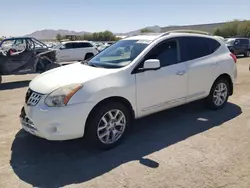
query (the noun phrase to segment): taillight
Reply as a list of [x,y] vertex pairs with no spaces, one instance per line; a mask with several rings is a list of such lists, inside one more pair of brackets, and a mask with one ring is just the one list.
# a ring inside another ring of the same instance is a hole
[[232,52],[230,55],[233,59],[236,64],[237,60],[236,54],[235,56]]

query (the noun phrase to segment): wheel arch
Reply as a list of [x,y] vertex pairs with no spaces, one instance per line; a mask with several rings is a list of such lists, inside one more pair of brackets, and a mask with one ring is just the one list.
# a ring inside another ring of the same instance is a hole
[[226,73],[222,73],[224,74],[219,75],[213,83],[212,87],[210,88],[212,88],[215,82],[220,79],[226,79],[228,81],[229,85],[230,89],[229,87],[230,91],[229,89],[229,94],[230,96],[233,95],[234,89],[232,79],[230,75]]
[[85,55],[84,59],[85,61],[89,54],[90,55],[92,56],[90,57],[91,59],[94,55],[95,54],[91,52],[87,52]]
[[[109,97],[102,100],[95,105],[92,109],[88,115],[86,122],[86,125],[87,125],[90,119],[90,118],[95,111],[99,106],[104,105],[107,103],[114,102],[114,101],[119,102],[126,106],[130,113],[132,118],[134,119],[135,117],[135,112],[132,105],[131,104],[128,99],[125,98],[120,96],[111,96],[113,97]],[[87,126],[85,126],[85,130],[86,132],[86,128]]]

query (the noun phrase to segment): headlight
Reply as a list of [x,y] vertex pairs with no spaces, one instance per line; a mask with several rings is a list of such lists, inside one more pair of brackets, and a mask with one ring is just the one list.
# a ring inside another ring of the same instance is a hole
[[83,87],[82,84],[73,84],[71,85],[65,86],[58,89],[54,91],[47,96],[45,100],[45,104],[50,107],[59,107],[66,106],[68,103],[71,97],[79,90]]

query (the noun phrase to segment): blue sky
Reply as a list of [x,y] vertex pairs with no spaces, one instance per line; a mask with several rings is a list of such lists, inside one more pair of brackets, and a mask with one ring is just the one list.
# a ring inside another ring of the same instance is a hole
[[163,0],[12,0],[10,1],[6,0],[1,2],[1,7],[0,36],[14,36],[27,34],[37,30],[48,29],[65,29],[79,31],[88,31],[90,32],[106,30],[107,29],[113,32],[126,32],[148,26],[157,25],[161,26],[176,25],[183,25],[207,23],[228,21],[234,19],[250,19],[250,0]]

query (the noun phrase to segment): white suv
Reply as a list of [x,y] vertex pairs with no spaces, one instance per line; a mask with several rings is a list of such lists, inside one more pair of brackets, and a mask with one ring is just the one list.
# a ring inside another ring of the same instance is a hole
[[79,61],[88,59],[92,57],[98,53],[98,51],[95,46],[93,46],[91,42],[87,41],[65,41],[67,42],[63,42],[54,47],[54,48],[56,51],[56,58],[58,62]]
[[30,83],[24,107],[21,111],[21,122],[23,129],[32,134],[50,140],[67,140],[86,136],[90,142],[101,148],[108,149],[118,144],[124,137],[133,119],[138,118],[203,98],[210,109],[219,109],[225,106],[229,96],[233,94],[234,83],[237,75],[236,62],[236,57],[230,53],[224,42],[215,37],[201,34],[193,34],[175,31],[156,35],[133,36],[119,41],[95,56],[86,63],[78,63],[48,71],[38,76]]

